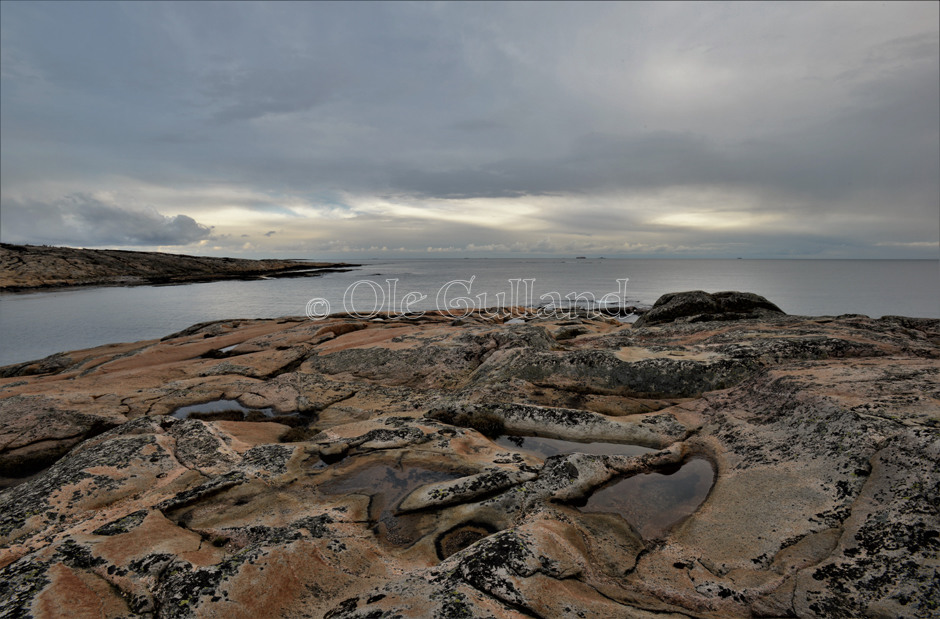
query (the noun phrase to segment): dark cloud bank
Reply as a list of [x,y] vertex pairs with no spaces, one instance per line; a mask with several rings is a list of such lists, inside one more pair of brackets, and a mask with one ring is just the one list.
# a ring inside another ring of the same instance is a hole
[[145,246],[184,245],[197,242],[210,237],[211,229],[198,223],[190,217],[182,214],[171,217],[164,216],[153,209],[132,210],[104,203],[88,196],[77,194],[53,203],[13,203],[0,211],[0,224],[5,229],[16,231],[9,238],[11,242],[24,243],[33,242],[37,239],[45,243],[86,246]]

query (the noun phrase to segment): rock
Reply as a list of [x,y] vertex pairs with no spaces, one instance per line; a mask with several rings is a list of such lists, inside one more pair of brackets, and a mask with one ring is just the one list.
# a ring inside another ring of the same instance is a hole
[[503,491],[508,488],[536,478],[536,474],[529,471],[507,471],[496,469],[446,482],[422,486],[404,498],[398,507],[399,513],[403,513],[431,508],[438,508],[453,504],[468,503],[483,497]]
[[679,321],[688,322],[697,322],[709,320],[736,320],[754,318],[783,313],[778,307],[763,297],[752,293],[728,291],[710,294],[702,291],[690,291],[662,295],[650,310],[644,314],[633,324],[637,328]]
[[56,401],[37,395],[0,398],[0,479],[27,477],[51,465],[76,445],[126,421],[126,417],[92,410],[80,411],[59,408]]
[[579,325],[574,325],[572,326],[562,326],[552,332],[552,336],[559,341],[572,339],[588,332],[587,329]]
[[[0,497],[0,608],[5,616],[51,616],[58,608],[96,616],[567,617],[935,616],[938,603],[935,572],[940,560],[940,321],[927,319],[787,316],[748,295],[681,294],[662,303],[687,308],[651,329],[583,318],[575,325],[532,315],[521,325],[499,325],[473,314],[459,320],[430,312],[420,319],[376,322],[340,317],[320,321],[248,320],[208,322],[155,341],[100,347],[0,369],[0,460],[10,478]],[[225,399],[275,415],[254,421],[171,417],[179,407]],[[545,458],[480,432],[611,443],[596,454],[576,442]],[[596,499],[622,480],[638,483],[643,500],[595,512]],[[624,442],[647,446],[628,454],[617,451]]]
[[223,258],[118,250],[97,250],[42,246],[14,245],[0,243],[0,290],[18,290],[41,289],[86,285],[124,285],[208,281],[270,277],[308,276],[346,270],[357,265],[320,263],[272,259],[258,260]]

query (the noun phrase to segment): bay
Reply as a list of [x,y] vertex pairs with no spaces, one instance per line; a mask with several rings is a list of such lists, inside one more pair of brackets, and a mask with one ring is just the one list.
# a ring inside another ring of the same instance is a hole
[[169,286],[104,287],[41,292],[0,294],[0,366],[35,359],[54,353],[111,343],[159,338],[199,322],[235,318],[266,318],[304,315],[308,307],[325,314],[351,310],[367,316],[374,310],[397,312],[432,309],[442,304],[464,302],[478,307],[530,303],[541,306],[553,299],[605,299],[629,305],[651,305],[663,293],[690,290],[741,290],[763,295],[790,314],[809,315],[863,314],[873,317],[896,315],[940,318],[940,260],[809,260],[519,259],[427,259],[423,260],[365,261],[362,267],[346,273],[332,273],[313,278],[231,281]]

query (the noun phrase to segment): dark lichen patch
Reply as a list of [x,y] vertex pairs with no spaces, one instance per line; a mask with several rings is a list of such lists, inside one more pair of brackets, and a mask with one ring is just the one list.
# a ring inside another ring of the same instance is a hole
[[487,593],[513,606],[524,606],[525,598],[512,582],[512,577],[524,577],[532,575],[538,569],[531,566],[533,562],[537,564],[534,554],[529,550],[526,540],[514,530],[506,530],[487,537],[474,546],[473,551],[455,554],[459,562],[453,577],[457,577],[479,590]]
[[195,569],[191,563],[175,558],[160,570],[158,584],[153,595],[160,604],[160,616],[177,619],[200,615],[196,609],[207,601],[216,602],[229,596],[222,588],[223,583],[238,572],[244,564],[256,562],[265,552],[264,546],[279,546],[301,538],[300,532],[284,528],[260,527],[225,530],[248,543],[216,565]]
[[91,569],[107,564],[104,560],[95,556],[85,547],[71,539],[67,539],[55,549],[54,554],[48,559],[40,560],[33,554],[22,557],[0,569],[0,617],[33,617],[30,609],[34,599],[51,581],[48,575],[48,569],[58,561],[73,569]]
[[33,598],[49,584],[50,580],[47,573],[51,564],[47,562],[40,562],[31,556],[26,556],[0,569],[0,615],[7,617],[31,617],[30,608]]
[[0,378],[7,378],[21,376],[29,376],[61,373],[70,368],[77,365],[69,355],[69,353],[56,353],[36,361],[30,361],[0,368]]
[[242,459],[242,465],[252,466],[274,475],[279,475],[284,474],[287,470],[287,464],[294,452],[294,448],[283,445],[273,444],[254,446],[244,453]]
[[455,590],[443,594],[440,609],[436,615],[442,619],[472,619],[474,615],[473,607],[469,604],[466,595],[459,591]]
[[132,571],[142,575],[149,575],[156,578],[169,565],[175,560],[175,556],[168,553],[153,553],[133,560],[128,564],[128,568]]
[[[41,475],[25,483],[9,489],[0,495],[0,538],[7,538],[7,542],[14,541],[17,537],[7,537],[23,527],[30,518],[45,516],[47,525],[60,519],[48,517],[49,497],[68,487],[89,479],[97,489],[107,490],[116,487],[116,481],[109,477],[88,474],[87,470],[96,467],[108,467],[118,469],[126,469],[134,464],[140,464],[156,456],[142,456],[143,451],[149,446],[157,447],[157,455],[162,452],[153,435],[133,433],[154,429],[149,420],[136,420],[110,430],[99,436],[92,442],[87,442],[76,448],[66,457],[54,464]],[[72,507],[88,493],[72,493],[72,501],[66,507]]]
[[910,525],[895,523],[879,523],[874,526],[863,525],[854,536],[855,541],[870,555],[875,555],[888,552],[901,552],[910,555],[921,553],[932,554],[940,552],[940,533],[923,522],[916,522]]
[[356,611],[359,601],[359,597],[353,597],[342,601],[335,607],[329,611],[324,615],[324,619],[350,619],[353,617],[362,617],[359,614],[353,615],[354,611]]
[[443,560],[464,549],[476,542],[497,532],[497,529],[488,523],[471,521],[453,527],[438,536],[435,541],[435,546],[438,558]]
[[535,421],[548,425],[570,428],[597,421],[598,415],[585,410],[544,407],[517,403],[495,404],[484,403],[478,404],[459,403],[444,407],[438,407],[428,412],[426,417],[452,425],[464,427],[473,427],[478,420],[481,426],[488,431],[492,430],[496,434],[488,434],[480,430],[486,436],[493,438],[505,434],[505,420],[520,420]]
[[200,598],[215,597],[219,585],[227,576],[234,574],[239,564],[196,569],[189,563],[181,560],[174,560],[161,573],[162,578],[154,593],[160,605],[160,616],[177,619],[194,616],[196,607],[200,604]]
[[74,539],[66,539],[56,550],[55,558],[70,567],[86,569],[106,564],[105,560],[99,557],[95,557],[88,548],[79,544]]
[[291,523],[291,527],[297,529],[306,529],[313,538],[322,538],[331,534],[331,530],[327,525],[331,524],[335,521],[329,515],[324,514],[319,516],[306,517]]
[[94,535],[111,536],[125,533],[140,525],[149,513],[148,510],[139,510],[128,515],[108,523],[96,529],[92,532]]
[[378,429],[371,430],[354,442],[357,447],[366,443],[419,444],[429,441],[430,437],[426,435],[419,428],[413,427],[403,427],[392,430]]
[[397,428],[401,428],[410,425],[414,423],[414,419],[410,417],[395,416],[385,417],[384,423],[385,425]]
[[218,476],[194,488],[178,493],[172,497],[158,504],[157,508],[166,514],[172,511],[180,509],[201,500],[217,494],[246,482],[247,478],[246,473],[239,471],[234,471]]
[[[433,435],[424,433],[421,429],[412,425],[392,429],[380,428],[373,429],[360,436],[353,438],[346,438],[331,442],[321,441],[318,446],[320,458],[327,464],[331,464],[343,459],[351,453],[396,448],[423,444],[429,442],[433,439]],[[319,435],[312,440],[326,439],[328,437]]]
[[164,422],[170,434],[176,439],[175,456],[180,463],[189,468],[211,467],[223,463],[234,463],[238,460],[226,450],[223,442],[217,434],[212,431],[211,424],[195,420],[176,420],[172,418],[164,418]]
[[579,478],[580,472],[577,466],[572,462],[570,457],[566,455],[557,455],[549,458],[546,462],[540,473],[539,478],[540,482],[555,486],[561,487],[569,484]]
[[745,342],[737,342],[718,345],[715,350],[735,359],[748,359],[757,360],[764,364],[773,364],[785,361],[878,356],[880,352],[872,343],[859,342],[825,336],[799,335],[795,334],[787,337],[756,339]]
[[751,359],[719,358],[707,361],[664,358],[646,359],[634,362],[626,362],[617,358],[613,352],[604,350],[578,350],[563,352],[519,352],[515,358],[507,359],[494,376],[481,373],[474,378],[480,381],[502,379],[520,378],[540,387],[553,388],[563,384],[568,388],[575,389],[587,394],[606,394],[645,398],[678,398],[695,397],[705,392],[728,388],[738,384],[759,370],[759,363]]
[[886,522],[885,518],[873,516],[853,536],[857,546],[845,549],[845,559],[827,563],[812,571],[813,580],[821,582],[824,590],[815,592],[811,608],[816,612],[830,616],[858,616],[864,614],[867,601],[873,599],[892,599],[898,604],[907,608],[912,616],[931,616],[940,609],[940,587],[930,563],[940,552],[940,533],[923,522],[912,523]]
[[695,586],[695,591],[699,593],[713,598],[724,599],[731,598],[740,603],[745,603],[746,599],[742,594],[717,583],[708,582]]
[[256,526],[225,528],[221,530],[224,536],[234,541],[241,547],[281,546],[302,539],[304,535],[294,527],[274,527],[257,525]]
[[303,365],[303,369],[329,375],[349,373],[361,379],[398,385],[420,386],[430,381],[455,387],[463,383],[471,372],[480,365],[485,350],[469,350],[465,347],[453,347],[437,346],[432,342],[413,348],[391,350],[384,348],[352,348],[317,356],[310,357]]

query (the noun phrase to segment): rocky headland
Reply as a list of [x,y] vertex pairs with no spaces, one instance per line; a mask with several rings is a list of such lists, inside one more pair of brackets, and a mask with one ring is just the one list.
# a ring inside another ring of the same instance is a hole
[[357,265],[270,259],[257,260],[193,256],[155,252],[85,249],[46,246],[14,245],[0,243],[0,291],[23,291],[78,286],[92,286],[191,283],[235,279],[257,279],[267,277],[304,277],[339,270],[346,270]]
[[517,617],[932,617],[940,610],[940,321],[933,319],[788,316],[755,294],[667,294],[637,325],[582,315],[524,318],[520,325],[486,313],[455,317],[436,313],[368,320],[339,316],[320,321],[295,318],[211,322],[156,340],[76,351],[0,369],[0,471],[8,487],[0,493],[0,617],[328,617],[332,618]]

